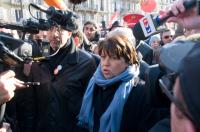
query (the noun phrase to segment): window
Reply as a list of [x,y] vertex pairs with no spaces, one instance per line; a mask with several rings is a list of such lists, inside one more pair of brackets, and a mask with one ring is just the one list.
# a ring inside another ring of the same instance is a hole
[[42,13],[38,11],[37,10],[36,15],[38,19],[42,18]]
[[21,10],[17,9],[15,9],[15,11],[16,21],[19,22],[22,17],[23,19],[23,14]]
[[6,14],[6,10],[2,7],[0,7],[0,13],[1,11],[0,16],[0,21],[5,19]]

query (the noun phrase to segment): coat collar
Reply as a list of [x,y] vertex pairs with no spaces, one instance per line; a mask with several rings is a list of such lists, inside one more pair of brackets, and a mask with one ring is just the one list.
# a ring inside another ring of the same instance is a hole
[[72,38],[70,39],[69,40],[63,50],[65,50],[61,52],[69,52],[67,53],[66,53],[66,57],[64,59],[61,63],[69,64],[73,64],[71,65],[76,64],[79,62],[79,53],[77,52],[78,50],[74,43],[73,39]]

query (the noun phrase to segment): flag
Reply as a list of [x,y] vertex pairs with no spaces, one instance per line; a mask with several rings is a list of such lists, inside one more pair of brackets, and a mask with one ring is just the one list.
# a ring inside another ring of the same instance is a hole
[[110,22],[109,20],[109,25],[107,26],[111,27],[114,22],[118,20],[119,16],[119,12],[115,11],[117,12],[113,12],[115,13],[111,16]]
[[142,10],[145,12],[151,13],[154,9],[156,9],[157,4],[155,0],[140,0],[139,2]]

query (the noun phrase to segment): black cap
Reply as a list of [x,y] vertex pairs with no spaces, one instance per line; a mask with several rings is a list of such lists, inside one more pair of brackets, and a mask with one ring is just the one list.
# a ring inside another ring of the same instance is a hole
[[173,72],[176,72],[179,78],[180,82],[180,90],[182,94],[183,98],[184,101],[194,124],[197,129],[200,130],[200,67],[200,41],[195,42],[195,43],[191,41],[179,41],[174,43],[166,45],[161,51],[160,58],[160,60],[165,67],[165,68],[169,69]]
[[182,61],[178,70],[178,75],[180,79],[180,86],[183,97],[184,100],[188,109],[188,110],[192,117],[194,122],[197,126],[199,128],[198,126],[200,126],[200,42],[197,42],[193,48],[189,52],[187,55]]
[[119,21],[115,21],[112,25],[109,30],[111,31],[113,28],[118,27],[122,27],[122,25]]
[[170,43],[169,43],[163,46],[160,51],[159,61],[159,65],[164,69],[167,71],[172,72],[178,72],[178,69],[180,64],[184,57],[188,54],[190,50],[194,47],[195,43],[191,41],[178,41]]

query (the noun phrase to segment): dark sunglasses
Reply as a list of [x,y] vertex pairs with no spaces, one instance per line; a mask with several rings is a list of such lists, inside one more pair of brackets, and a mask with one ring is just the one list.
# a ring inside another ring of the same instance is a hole
[[172,73],[170,74],[169,74],[165,76],[164,76],[160,79],[159,80],[159,84],[164,94],[168,97],[170,101],[174,103],[179,110],[190,120],[194,123],[197,128],[195,129],[200,130],[199,126],[195,123],[193,118],[189,112],[187,111],[183,105],[173,94],[172,88],[175,82],[175,80],[177,76],[177,74],[176,73]]
[[168,39],[174,37],[172,35],[168,35],[163,37],[166,39]]

